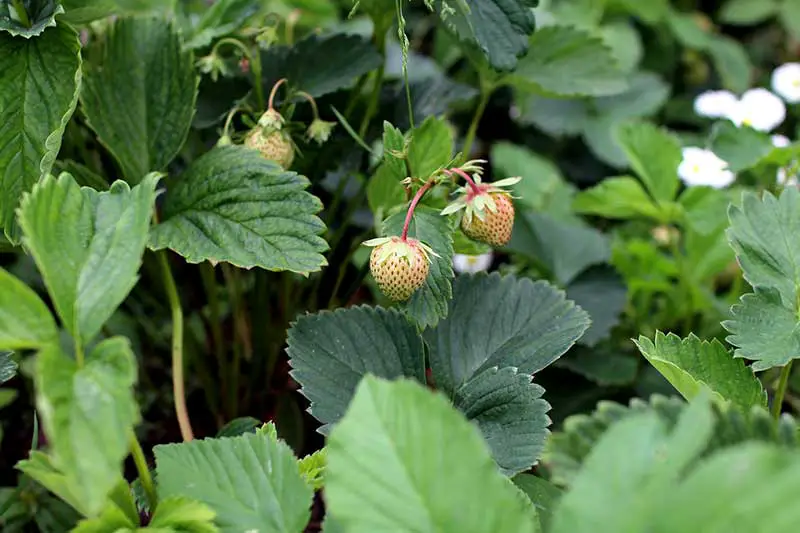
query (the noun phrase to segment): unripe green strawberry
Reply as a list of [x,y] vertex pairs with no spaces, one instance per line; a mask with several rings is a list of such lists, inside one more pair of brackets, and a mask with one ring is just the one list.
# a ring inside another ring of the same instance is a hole
[[510,241],[514,223],[515,211],[511,195],[502,188],[517,183],[521,178],[509,178],[494,183],[484,184],[476,177],[476,187],[469,186],[461,188],[462,193],[460,197],[441,212],[444,216],[465,209],[461,222],[461,227],[465,235],[477,241],[485,243],[493,247],[502,247]]
[[430,254],[436,255],[430,248],[416,239],[409,238],[405,239],[395,236],[383,238],[373,239],[364,243],[366,246],[375,246],[370,256],[370,270],[382,292],[391,300],[398,302],[408,300],[414,292],[423,285],[429,272]]
[[276,162],[285,169],[289,169],[295,157],[294,147],[289,136],[286,132],[278,130],[274,131],[265,135],[258,126],[248,133],[245,139],[245,145],[251,148],[258,150],[264,158]]

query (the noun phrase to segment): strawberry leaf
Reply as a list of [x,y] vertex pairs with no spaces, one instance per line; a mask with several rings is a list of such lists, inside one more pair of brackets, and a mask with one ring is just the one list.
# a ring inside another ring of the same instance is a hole
[[16,375],[18,367],[17,363],[12,358],[12,352],[0,351],[0,384],[1,384],[11,379]]
[[[61,137],[77,103],[81,72],[80,44],[76,32],[69,27],[61,26],[46,31],[36,38],[14,37],[0,30],[0,144],[0,224],[11,241],[16,243],[19,236],[15,221],[15,211],[23,193],[30,190],[34,183],[50,171],[61,145]],[[4,5],[7,9],[11,4],[5,1]]]
[[321,253],[327,249],[327,244],[319,235],[324,229],[324,223],[315,215],[323,207],[318,199],[305,191],[309,181],[304,177],[284,170],[255,151],[241,146],[226,146],[216,148],[197,159],[168,191],[164,203],[161,223],[151,229],[149,247],[154,250],[170,248],[191,263],[206,261],[227,262],[243,268],[261,267],[268,270],[306,273],[319,270],[326,262]]
[[590,320],[586,312],[564,297],[564,293],[543,281],[533,282],[528,279],[518,279],[513,276],[501,277],[496,273],[491,275],[459,276],[455,281],[449,316],[424,335],[430,349],[430,362],[437,387],[452,396],[460,387],[485,370],[494,367],[516,367],[522,375],[538,372],[563,355],[589,327]]
[[[433,249],[439,256],[430,256],[431,263],[428,276],[423,286],[415,292],[405,305],[406,312],[422,327],[432,327],[448,314],[449,301],[452,296],[452,281],[454,274],[452,267],[453,249],[453,227],[450,219],[441,215],[439,211],[428,207],[417,207],[409,231],[409,236],[419,240]],[[405,217],[405,212],[398,212],[383,222],[383,234],[388,235],[397,235],[401,233]]]
[[[56,26],[55,16],[64,13],[64,9],[57,0],[24,0],[20,3],[25,12],[20,14],[10,0],[0,4],[0,31],[4,31],[13,36],[18,36],[27,39],[41,35],[47,28]],[[8,52],[0,52],[2,54]]]
[[124,18],[116,21],[110,29],[101,49],[89,56],[96,60],[85,65],[85,81],[81,95],[81,101],[90,125],[121,167],[125,180],[132,184],[139,183],[147,172],[164,170],[183,145],[188,133],[194,112],[198,83],[191,52],[182,51],[179,34],[172,24],[160,18]]
[[5,270],[0,267],[0,382],[11,378],[3,379],[4,373],[2,369],[8,368],[7,364],[14,363],[10,359],[6,359],[4,350],[41,348],[51,343],[57,343],[58,337],[58,330],[50,312],[46,305],[31,288]]

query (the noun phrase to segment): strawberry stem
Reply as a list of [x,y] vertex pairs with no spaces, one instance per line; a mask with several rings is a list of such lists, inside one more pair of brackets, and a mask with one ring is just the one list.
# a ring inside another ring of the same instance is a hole
[[414,211],[417,205],[426,192],[435,184],[435,180],[431,179],[420,188],[412,200],[407,212],[401,236],[402,241],[406,242],[409,227],[413,216]]
[[268,102],[268,109],[270,110],[274,109],[273,105],[275,96],[276,96],[277,90],[283,83],[287,82],[287,78],[283,78],[278,80],[272,88],[270,94]]
[[312,108],[313,115],[315,120],[319,119],[318,107],[314,99],[311,95],[304,91],[297,91],[296,94],[306,99],[310,104]]
[[481,191],[471,177],[465,171],[460,168],[454,168],[451,170],[457,173],[464,178],[469,185],[472,190],[473,194],[477,195],[481,193]]

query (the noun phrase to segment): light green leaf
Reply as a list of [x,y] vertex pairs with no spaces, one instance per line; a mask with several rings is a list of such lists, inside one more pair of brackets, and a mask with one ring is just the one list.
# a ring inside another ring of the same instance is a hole
[[483,533],[490,531],[524,533],[539,532],[535,511],[526,497],[498,472],[485,443],[475,427],[454,410],[442,396],[427,390],[419,384],[404,380],[392,383],[368,375],[360,384],[348,412],[334,430],[328,442],[329,463],[326,496],[329,512],[346,531],[353,533],[388,531]]
[[727,349],[716,339],[710,342],[702,341],[692,334],[683,340],[673,334],[666,335],[657,331],[653,341],[642,335],[635,343],[643,356],[690,402],[703,388],[707,388],[713,392],[713,398],[724,405],[732,404],[747,412],[753,405],[766,406],[766,394],[761,383],[747,366],[740,360],[734,359]]
[[325,481],[325,471],[327,464],[327,450],[323,448],[311,454],[298,461],[299,470],[301,475],[308,484],[315,490],[319,490],[323,488]]
[[528,497],[535,506],[540,522],[542,531],[549,531],[550,519],[552,514],[555,509],[562,494],[562,490],[543,478],[528,474],[522,473],[515,476],[512,480]]
[[600,232],[579,219],[567,221],[559,220],[550,215],[537,213],[530,211],[522,211],[517,213],[511,241],[507,245],[508,249],[532,258],[547,270],[559,284],[566,285],[592,265],[604,263],[610,260],[611,254],[608,238]]
[[66,11],[59,19],[74,24],[83,24],[113,15],[122,16],[132,14],[156,13],[167,14],[173,10],[173,2],[161,0],[60,0]]
[[377,170],[369,180],[367,187],[367,199],[372,213],[377,217],[381,217],[394,207],[403,204],[406,200],[405,189],[401,182],[406,176],[403,176],[398,179],[398,175],[393,169],[391,164],[385,161],[379,165]]
[[797,310],[800,287],[800,242],[796,238],[800,231],[800,192],[794,187],[787,187],[778,198],[766,191],[761,199],[755,193],[744,192],[740,207],[733,203],[729,208],[730,226],[728,236],[742,268],[745,279],[754,287],[773,287],[779,292],[784,306],[790,309]]
[[[46,305],[30,287],[0,267],[0,353],[4,350],[12,350],[40,348],[49,344],[58,342],[58,330],[50,312]],[[6,381],[0,377],[0,382]]]
[[[12,1],[6,1],[0,4],[0,31],[4,31],[13,36],[18,36],[25,39],[30,39],[41,35],[47,28],[56,26],[55,17],[65,11],[58,0],[22,0],[20,3],[25,13],[19,13]],[[1,55],[7,52],[0,52]]]
[[191,31],[186,33],[184,37],[184,47],[191,49],[201,48],[210,44],[217,38],[233,32],[241,27],[248,18],[258,11],[258,5],[249,0],[218,0],[205,10],[197,23],[191,27]]
[[81,93],[81,101],[90,126],[97,134],[101,142],[112,154],[121,168],[127,182],[137,184],[148,172],[164,170],[180,149],[188,133],[194,112],[198,80],[194,70],[192,53],[181,51],[180,37],[170,22],[159,18],[124,18],[116,21],[110,30],[101,50],[91,57],[103,58],[96,64],[87,62],[85,84]]
[[215,533],[219,530],[213,522],[216,514],[208,505],[182,496],[174,496],[160,500],[155,512],[149,522],[148,529],[164,528],[172,531],[190,533]]
[[[15,467],[67,503],[73,508],[85,516],[91,515],[93,510],[88,506],[89,502],[83,498],[83,493],[79,486],[84,480],[74,481],[57,469],[50,457],[41,451],[31,450],[27,459],[19,461]],[[98,512],[102,507],[102,503],[100,507],[93,512]]]
[[[600,266],[589,269],[572,281],[565,287],[567,298],[573,301],[588,313],[592,322],[590,327],[578,342],[586,346],[593,346],[610,336],[612,328],[618,324],[620,316],[626,307],[628,292],[624,279],[610,266]],[[606,260],[610,262],[610,248]]]
[[758,131],[746,126],[738,127],[728,121],[718,121],[713,128],[710,141],[712,150],[723,160],[727,162],[730,170],[737,173],[755,166],[765,157],[771,153],[774,147],[768,134]]
[[[477,46],[494,69],[498,71],[512,71],[517,65],[517,60],[529,50],[529,37],[535,28],[535,18],[531,8],[536,6],[539,0],[462,0],[445,2],[440,0],[434,3],[444,25],[456,34],[459,40]],[[445,14],[445,5],[452,10]]]
[[493,457],[504,474],[510,476],[529,469],[538,461],[549,433],[547,429],[551,422],[547,414],[551,407],[542,397],[545,389],[531,382],[530,374],[518,374],[515,368],[508,367],[500,369],[495,368],[487,369],[468,381],[454,392],[453,403],[466,417],[480,428]]
[[800,0],[783,0],[781,3],[779,13],[779,18],[788,33],[795,39],[800,39]]
[[38,353],[36,374],[37,405],[53,456],[53,466],[63,473],[73,495],[81,504],[75,508],[92,517],[100,512],[110,491],[121,478],[122,461],[128,454],[128,443],[133,426],[139,419],[139,412],[132,391],[137,376],[135,359],[128,340],[122,337],[115,337],[98,343],[87,355],[85,363],[82,367],[56,347],[48,347]]
[[611,119],[608,121],[616,123],[624,120],[645,117],[655,114],[668,100],[670,93],[670,86],[659,75],[645,71],[638,71],[628,77],[628,88],[623,92],[615,95],[599,97],[592,102],[594,109],[594,115],[599,119]]
[[642,181],[649,192],[656,201],[660,203],[673,201],[680,184],[677,173],[677,169],[682,159],[681,148],[679,140],[665,130],[646,122],[633,122],[622,125],[617,131],[617,139],[627,157],[631,167]]
[[755,287],[755,292],[743,296],[739,304],[734,305],[731,310],[732,318],[722,323],[723,327],[731,334],[725,339],[737,348],[735,352],[736,357],[741,357],[755,361],[752,366],[753,371],[760,371],[779,366],[783,366],[800,356],[800,322],[795,312],[786,307],[777,289],[766,287]]
[[743,44],[737,40],[727,36],[720,35],[711,40],[708,51],[719,74],[725,88],[738,93],[742,93],[751,88],[754,68],[748,56],[748,52]]
[[71,533],[91,533],[132,532],[136,530],[140,520],[139,512],[133,499],[130,487],[126,481],[120,479],[110,495],[106,504],[98,516],[81,520],[75,529],[71,530]]
[[[408,235],[416,238],[431,247],[440,257],[431,256],[428,276],[423,286],[415,292],[405,305],[405,310],[422,328],[435,326],[440,319],[448,315],[449,301],[452,297],[452,282],[454,275],[452,267],[453,247],[453,229],[450,218],[441,216],[440,211],[424,206],[416,207]],[[405,212],[399,212],[384,221],[383,228],[384,235],[399,235],[402,231],[405,216]]]
[[382,57],[373,44],[364,36],[341,33],[329,33],[322,36],[312,32],[292,47],[274,46],[262,53],[261,58],[264,69],[262,80],[265,87],[269,88],[280,79],[286,77],[291,87],[304,91],[316,98],[352,86],[358,77],[379,67],[382,62]]
[[0,351],[0,384],[1,384],[13,378],[16,374],[18,366],[16,362],[12,358],[12,352]]
[[715,233],[728,224],[727,209],[732,199],[727,191],[705,186],[694,186],[686,188],[680,196],[678,201],[684,212],[687,226],[692,230],[702,235],[707,235]]
[[295,533],[303,530],[308,522],[313,491],[300,476],[296,460],[288,445],[265,435],[245,434],[238,437],[230,438],[196,440],[186,443],[155,446],[154,451],[157,468],[159,498],[188,497],[203,503],[216,513],[216,523],[222,533],[240,533],[244,531],[259,531],[265,533]]
[[288,330],[287,350],[292,368],[291,376],[302,385],[301,393],[312,403],[309,412],[323,424],[319,431],[326,435],[331,425],[342,417],[361,378],[368,373],[386,378],[411,377],[425,383],[425,374],[422,340],[413,325],[399,311],[361,306],[302,316]]
[[33,189],[22,201],[19,218],[25,236],[24,243],[34,258],[65,328],[75,337],[87,343],[94,337],[135,285],[153,211],[157,175],[150,174],[140,184],[132,189],[124,182],[116,181],[106,193],[79,187],[70,175],[62,174],[58,179],[48,176]]
[[[792,495],[800,489],[800,461],[796,452],[761,443],[749,443],[728,450],[724,450],[698,465],[687,477],[677,490],[667,492],[661,511],[652,517],[652,531],[659,533],[686,531],[769,533],[792,527],[800,520],[800,511],[793,503]],[[730,505],[747,494],[747,505]]]
[[639,0],[608,0],[606,5],[608,9],[620,9],[636,17],[649,24],[655,24],[661,21],[667,14],[670,10],[670,4],[669,0],[648,0],[646,3]]
[[495,274],[463,275],[456,278],[449,316],[440,322],[437,328],[426,332],[431,367],[437,387],[452,396],[459,387],[484,370],[494,367],[516,367],[521,374],[533,374],[544,368],[563,355],[586,330],[590,322],[586,313],[564,297],[564,293],[543,281],[534,282],[509,276],[503,277]]
[[197,159],[169,190],[164,203],[161,222],[151,230],[149,246],[154,250],[170,248],[191,263],[224,261],[243,268],[258,267],[275,271],[287,270],[300,273],[317,271],[327,263],[321,253],[327,249],[327,244],[319,235],[326,227],[316,215],[323,207],[318,199],[305,191],[309,183],[306,178],[285,170],[260,156],[259,152],[240,146],[224,146],[213,149]]
[[727,0],[719,12],[719,20],[727,24],[748,26],[758,24],[775,15],[778,11],[780,3],[775,0]]
[[452,130],[445,121],[436,117],[430,116],[412,133],[408,154],[408,162],[412,176],[425,180],[436,170],[446,165],[452,158],[453,143]]
[[540,92],[546,95],[571,96],[601,96],[619,93],[625,90],[627,86],[624,73],[619,67],[610,49],[604,44],[603,40],[582,30],[565,26],[549,26],[535,32],[530,41],[530,52],[520,60],[517,69],[510,77],[511,82],[517,87],[530,91]]
[[518,202],[523,203],[539,211],[546,211],[555,197],[565,189],[573,189],[571,185],[566,182],[557,166],[553,162],[523,146],[507,142],[499,142],[492,145],[490,161],[495,176],[519,176],[523,179],[511,188],[514,194],[519,197]]
[[48,30],[36,38],[13,37],[4,31],[0,33],[0,122],[4,126],[0,130],[0,224],[11,241],[17,243],[18,232],[15,226],[16,210],[23,193],[29,190],[43,176],[49,173],[60,148],[62,135],[77,103],[81,77],[80,44],[76,32],[69,27],[60,26]]
[[628,176],[606,178],[597,185],[578,194],[573,203],[573,207],[578,213],[598,215],[608,218],[619,219],[627,219],[639,217],[643,217],[660,220],[661,215],[658,207],[636,179]]
[[557,137],[568,135],[577,135],[583,132],[590,117],[589,109],[583,101],[579,99],[548,98],[537,94],[533,94],[517,89],[515,98],[520,108],[520,115],[516,120],[522,124],[533,125],[552,136]]
[[599,33],[604,43],[611,51],[616,60],[620,69],[625,72],[630,72],[634,71],[641,61],[644,51],[642,39],[636,27],[630,22],[624,21],[613,21],[604,25],[599,29]]

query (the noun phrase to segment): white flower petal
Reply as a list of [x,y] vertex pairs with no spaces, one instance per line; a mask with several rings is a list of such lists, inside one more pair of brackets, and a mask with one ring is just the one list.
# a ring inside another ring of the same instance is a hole
[[455,254],[453,257],[453,267],[456,272],[463,273],[478,273],[486,270],[491,266],[493,259],[493,253],[489,252],[489,253],[478,255]]
[[757,88],[746,91],[729,117],[736,125],[747,125],[759,131],[769,132],[779,126],[786,119],[786,110],[784,102],[769,90]]
[[728,164],[711,151],[696,147],[687,147],[682,150],[683,159],[678,168],[679,178],[688,186],[695,186],[704,185],[716,188],[725,188],[735,180],[735,174],[726,168]]
[[773,71],[771,79],[772,89],[789,103],[796,103],[800,102],[800,63],[787,63],[777,68]]
[[695,113],[701,116],[712,118],[727,118],[738,103],[738,98],[733,93],[723,90],[707,91],[698,95],[694,101],[694,107]]
[[783,148],[788,146],[792,143],[789,138],[780,134],[776,134],[771,136],[772,145],[778,148]]

